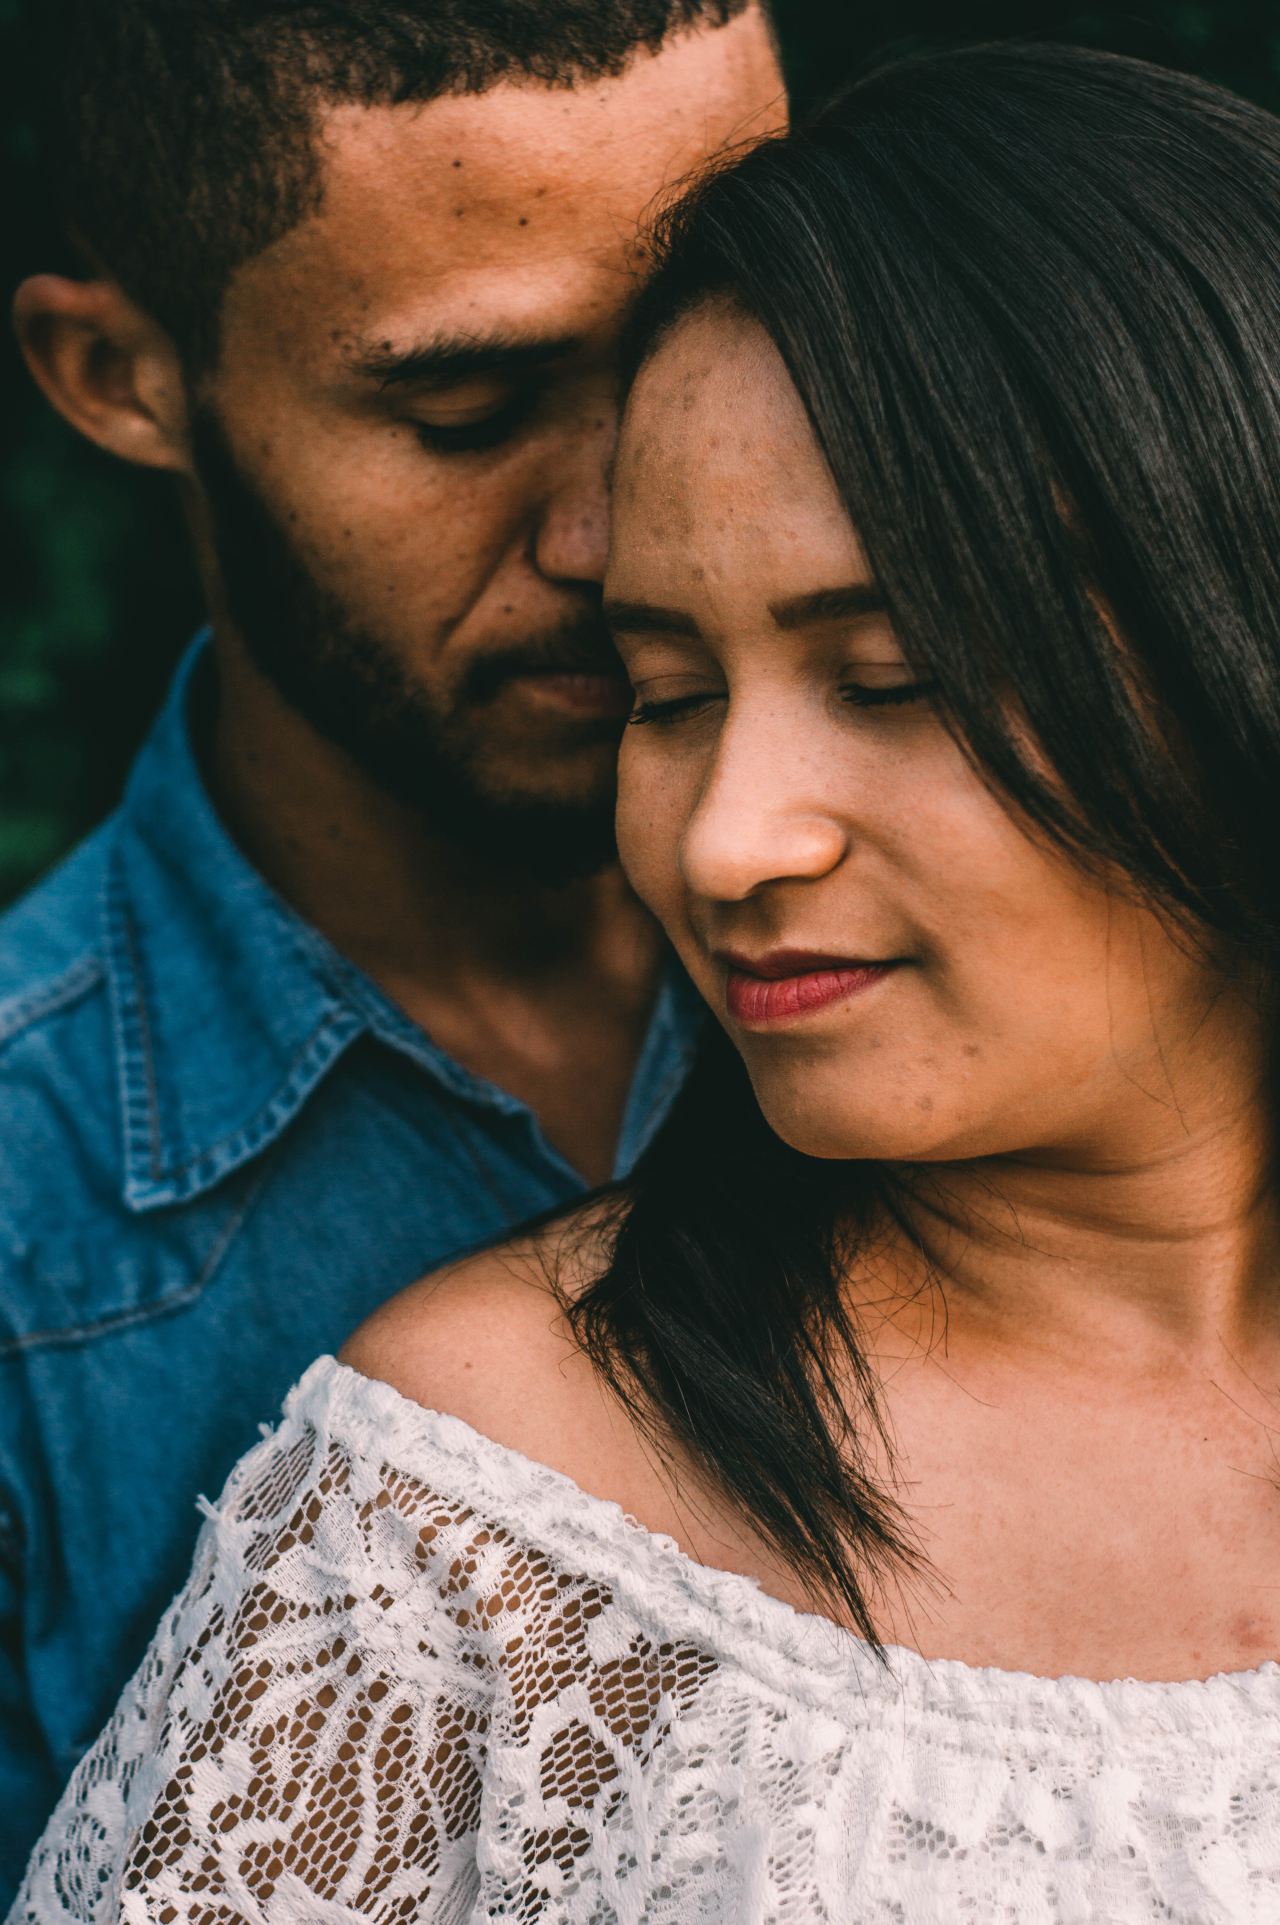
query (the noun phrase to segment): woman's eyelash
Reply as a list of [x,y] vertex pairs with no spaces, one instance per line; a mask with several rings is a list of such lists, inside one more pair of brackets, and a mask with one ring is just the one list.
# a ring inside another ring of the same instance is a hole
[[[929,680],[881,687],[856,684],[845,684],[840,691],[842,698],[855,708],[878,708],[899,706],[926,699],[936,691],[937,682]],[[687,695],[663,701],[643,701],[636,704],[628,718],[629,723],[635,725],[670,723],[693,715],[718,697],[709,693]]]
[[693,694],[661,701],[637,702],[627,719],[630,725],[656,724],[669,723],[695,712],[716,698],[709,694]]
[[903,705],[927,698],[937,691],[937,680],[925,680],[917,682],[876,687],[856,684],[843,685],[840,692],[843,698],[853,706],[861,708],[883,707]]
[[536,398],[532,391],[525,391],[511,398],[490,414],[476,421],[454,425],[427,423],[415,420],[411,425],[422,444],[433,452],[445,454],[477,452],[498,446],[519,428],[532,411]]

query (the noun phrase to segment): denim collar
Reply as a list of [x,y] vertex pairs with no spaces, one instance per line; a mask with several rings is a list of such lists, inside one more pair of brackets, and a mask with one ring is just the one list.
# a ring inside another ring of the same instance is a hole
[[454,1095],[499,1112],[529,1114],[521,1102],[457,1065],[362,973],[284,903],[240,852],[217,815],[199,772],[191,734],[190,705],[213,667],[206,633],[192,644],[135,767],[114,822],[103,903],[105,953],[111,990],[124,1150],[124,1201],[136,1212],[187,1201],[275,1142],[328,1071],[359,1036],[370,1034],[413,1060]]

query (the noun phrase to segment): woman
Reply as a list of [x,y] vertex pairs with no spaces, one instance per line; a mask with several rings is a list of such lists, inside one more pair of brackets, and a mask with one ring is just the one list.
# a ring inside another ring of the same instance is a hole
[[1200,83],[1083,51],[992,47],[887,68],[805,134],[758,148],[674,215],[636,328],[634,381],[618,453],[609,612],[637,694],[619,778],[623,859],[722,1025],[676,1113],[627,1193],[414,1288],[302,1381],[279,1429],[241,1463],[205,1529],[192,1578],[34,1857],[18,1920],[988,1920],[1260,1921],[1280,1915],[1280,1507],[1276,1489],[1280,1282],[1272,1056],[1280,875],[1272,839],[1280,781],[1280,127]]

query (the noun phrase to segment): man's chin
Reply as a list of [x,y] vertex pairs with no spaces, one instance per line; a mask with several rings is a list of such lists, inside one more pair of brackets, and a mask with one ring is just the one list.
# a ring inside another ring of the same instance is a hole
[[418,817],[423,826],[497,881],[504,875],[516,883],[562,886],[594,875],[616,863],[615,810],[616,747],[613,741],[580,747],[577,755],[554,754],[546,744],[489,740],[482,753],[463,756],[446,768],[439,760],[390,754],[368,760],[385,790]]

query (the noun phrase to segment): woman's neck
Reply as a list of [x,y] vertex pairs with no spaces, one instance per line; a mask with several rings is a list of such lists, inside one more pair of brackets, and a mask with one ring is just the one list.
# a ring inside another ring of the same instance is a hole
[[1100,1362],[1109,1354],[1139,1368],[1176,1354],[1187,1361],[1223,1348],[1241,1353],[1280,1342],[1280,1208],[1275,1185],[1275,1133],[1270,1105],[1256,1084],[1234,1097],[1221,1084],[1198,1103],[1166,1111],[1153,1126],[1070,1152],[1043,1151],[899,1171],[907,1229],[894,1244],[917,1283],[923,1281],[921,1253],[933,1264],[953,1340],[971,1339],[988,1347],[1050,1348],[1062,1359],[1078,1351]]

